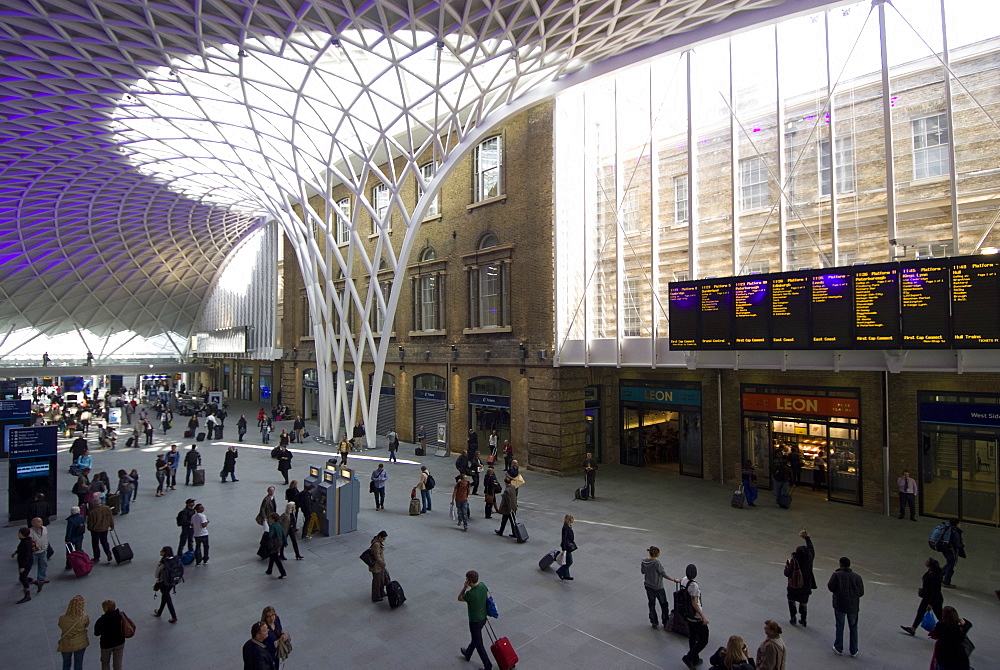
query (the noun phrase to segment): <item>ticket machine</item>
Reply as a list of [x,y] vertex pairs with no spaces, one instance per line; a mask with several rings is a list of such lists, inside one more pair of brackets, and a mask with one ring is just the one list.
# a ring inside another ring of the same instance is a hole
[[[345,466],[339,467],[328,465],[320,471],[321,479],[316,485],[315,510],[320,522],[320,532],[324,535],[337,535],[357,530],[357,519],[360,507],[360,484],[352,469]],[[311,476],[313,468],[309,469]]]

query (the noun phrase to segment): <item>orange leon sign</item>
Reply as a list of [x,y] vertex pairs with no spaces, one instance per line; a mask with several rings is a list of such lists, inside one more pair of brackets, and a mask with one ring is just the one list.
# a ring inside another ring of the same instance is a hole
[[836,398],[771,394],[742,394],[742,408],[746,410],[821,416],[834,416],[854,418],[859,417],[859,401],[855,399]]

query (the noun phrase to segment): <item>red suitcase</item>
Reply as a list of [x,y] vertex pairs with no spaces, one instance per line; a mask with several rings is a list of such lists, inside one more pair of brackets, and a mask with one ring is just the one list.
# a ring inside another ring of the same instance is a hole
[[508,670],[515,668],[519,659],[510,642],[507,637],[497,638],[488,619],[487,626],[490,638],[495,641],[490,645],[490,650],[497,663],[499,670]]
[[89,574],[93,567],[93,563],[89,555],[82,551],[70,551],[73,545],[67,545],[68,554],[67,561],[73,570],[77,578],[83,577]]

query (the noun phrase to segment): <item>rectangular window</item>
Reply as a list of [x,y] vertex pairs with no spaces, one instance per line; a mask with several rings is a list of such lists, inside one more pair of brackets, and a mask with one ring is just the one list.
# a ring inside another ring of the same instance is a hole
[[[855,192],[855,181],[853,147],[853,140],[850,136],[836,139],[837,189],[837,194],[851,193]],[[820,167],[819,165],[821,195],[826,196],[831,195],[831,163],[830,140],[820,142]]]
[[678,224],[688,223],[689,213],[688,175],[684,175],[673,178],[674,190],[674,222]]
[[[420,167],[420,172],[421,180],[418,180],[418,199],[423,197],[425,184],[429,183],[436,173],[436,166],[434,162],[429,162]],[[439,215],[439,198],[436,194],[429,205],[425,214],[425,219]]]
[[420,278],[420,319],[419,330],[428,331],[438,330],[437,307],[438,301],[437,297],[438,287],[438,280],[437,276],[428,276]]
[[377,235],[379,224],[384,221],[385,228],[387,232],[391,230],[391,226],[389,221],[385,221],[389,206],[389,188],[383,184],[378,184],[372,190],[372,197],[371,204],[375,212],[375,215],[372,220],[372,235]]
[[949,138],[946,113],[912,121],[914,172],[914,179],[918,180],[947,174],[950,168],[949,151]]
[[478,202],[500,196],[503,192],[501,175],[502,167],[502,142],[500,136],[494,136],[482,142],[476,147],[473,158],[474,181],[473,188],[473,201]]
[[343,218],[338,218],[337,225],[337,245],[346,244],[350,241],[350,232],[349,225],[351,213],[351,209],[350,198],[344,198],[337,201],[336,205],[343,215]]
[[639,278],[628,278],[625,283],[624,292],[623,333],[624,337],[637,337],[641,335],[640,294],[643,284],[643,280]]
[[501,324],[500,299],[501,269],[500,265],[484,265],[479,270],[479,323],[481,328],[497,327]]
[[302,320],[301,324],[302,328],[301,331],[305,337],[314,337],[313,324],[311,319],[307,295],[301,297],[301,314]]
[[768,206],[770,202],[768,175],[763,160],[759,157],[751,157],[740,161],[741,187],[741,210],[745,211],[757,209]]
[[620,210],[620,218],[623,231],[629,233],[640,231],[639,194],[635,188],[629,190],[624,194]]
[[[370,313],[369,323],[373,333],[382,333],[385,323],[384,316],[384,312],[379,305],[377,296],[373,295]],[[389,298],[390,282],[386,281],[378,283],[378,289],[382,295],[383,302],[387,303]]]

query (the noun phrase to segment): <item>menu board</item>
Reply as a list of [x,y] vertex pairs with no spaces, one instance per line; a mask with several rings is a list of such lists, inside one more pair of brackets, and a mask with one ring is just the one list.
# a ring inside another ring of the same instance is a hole
[[949,348],[951,341],[950,316],[950,268],[947,262],[938,261],[924,262],[903,263],[900,267],[901,340],[902,348]]
[[1000,258],[979,256],[892,263],[673,283],[669,284],[670,348],[680,350],[713,349],[925,349],[1000,348]]
[[998,283],[998,273],[1000,262],[980,257],[973,259],[955,259],[951,271],[951,304],[954,340],[956,348],[1000,348],[1000,313],[998,313],[998,298],[1000,294]]

